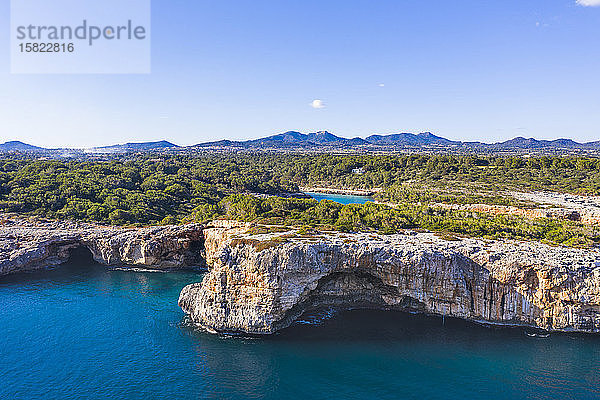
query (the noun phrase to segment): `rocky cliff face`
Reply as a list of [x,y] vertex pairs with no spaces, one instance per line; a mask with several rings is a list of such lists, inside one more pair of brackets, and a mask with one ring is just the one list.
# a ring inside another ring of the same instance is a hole
[[128,228],[110,227],[70,222],[48,222],[14,218],[2,218],[0,226],[0,276],[12,273],[40,269],[64,263],[69,259],[71,250],[78,248],[88,248],[96,262],[108,265],[131,266],[140,266],[157,269],[167,269],[200,265],[205,266],[203,246],[203,226],[193,224],[181,226],[166,226],[143,228]]
[[532,242],[503,242],[468,239],[448,241],[428,233],[410,233],[402,235],[384,236],[369,234],[332,234],[303,237],[290,232],[276,235],[244,235],[242,227],[232,231],[221,227],[212,231],[212,245],[207,247],[207,258],[210,262],[210,270],[201,283],[189,285],[180,294],[179,305],[197,323],[213,331],[225,332],[272,333],[289,325],[305,311],[323,306],[410,310],[490,323],[522,325],[552,330],[591,332],[600,332],[600,251],[552,247]]
[[468,239],[449,241],[432,234],[408,232],[404,234],[385,236],[370,234],[317,233],[304,235],[294,231],[258,234],[247,225],[228,221],[217,221],[209,226],[195,225],[131,228],[108,227],[68,222],[50,222],[0,218],[0,275],[49,267],[67,261],[73,248],[86,248],[98,262],[109,265],[134,266],[162,269],[208,265],[209,269],[202,282],[184,288],[179,299],[180,306],[195,322],[215,331],[231,332],[272,333],[289,325],[305,311],[323,307],[396,309],[451,316],[482,322],[531,326],[550,330],[600,332],[600,249],[584,250],[548,246],[533,242],[491,241]]

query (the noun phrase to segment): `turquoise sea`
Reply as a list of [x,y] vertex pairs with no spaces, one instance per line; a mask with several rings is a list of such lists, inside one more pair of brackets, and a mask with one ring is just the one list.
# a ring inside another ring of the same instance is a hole
[[208,334],[190,327],[176,303],[182,286],[202,279],[199,272],[154,273],[110,270],[85,260],[76,260],[60,269],[0,278],[0,399],[103,399],[107,398],[148,399],[261,399],[596,399],[600,398],[600,337],[580,335],[552,335],[547,339],[529,337],[520,329],[490,329],[458,320],[433,318],[394,312],[359,311],[325,312],[304,316],[301,321],[276,335],[265,337],[224,336]]
[[369,196],[344,195],[340,194],[331,194],[312,192],[306,192],[304,193],[319,201],[325,199],[334,201],[343,204],[363,204],[369,201],[373,201],[373,198]]

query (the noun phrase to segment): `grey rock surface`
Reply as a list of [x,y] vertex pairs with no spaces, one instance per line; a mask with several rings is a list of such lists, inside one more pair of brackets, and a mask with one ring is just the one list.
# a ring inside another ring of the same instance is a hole
[[41,269],[61,264],[67,261],[72,250],[78,248],[88,248],[96,262],[108,265],[123,266],[139,266],[156,269],[168,269],[206,264],[203,258],[203,226],[194,224],[179,226],[165,226],[141,228],[124,228],[72,222],[41,221],[32,219],[2,217],[0,221],[0,276],[12,273]]

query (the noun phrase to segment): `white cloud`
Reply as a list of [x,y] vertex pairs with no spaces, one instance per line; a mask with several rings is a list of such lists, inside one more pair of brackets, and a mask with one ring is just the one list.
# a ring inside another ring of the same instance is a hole
[[577,4],[578,4],[582,6],[591,7],[600,6],[600,0],[577,0]]
[[321,109],[325,108],[325,105],[322,100],[316,99],[310,103],[310,105],[311,107],[317,109]]
[[383,83],[378,84],[379,87],[383,87],[386,85]]

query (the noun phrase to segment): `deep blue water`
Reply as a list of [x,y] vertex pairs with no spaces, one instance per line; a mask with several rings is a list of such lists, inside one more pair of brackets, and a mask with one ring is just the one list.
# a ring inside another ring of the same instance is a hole
[[258,338],[216,336],[190,328],[176,303],[181,287],[202,277],[196,273],[148,273],[108,270],[97,265],[75,263],[56,270],[2,278],[0,282],[0,399],[157,398],[310,399],[600,399],[600,337],[553,334],[546,339],[528,337],[519,329],[491,329],[448,318],[443,326],[440,319],[393,312],[357,311],[340,312],[320,322],[315,316],[304,316],[303,321],[274,336]]
[[363,204],[369,201],[373,201],[373,198],[369,196],[344,195],[338,194],[334,194],[311,192],[304,192],[318,201],[325,199],[334,201],[343,204]]

